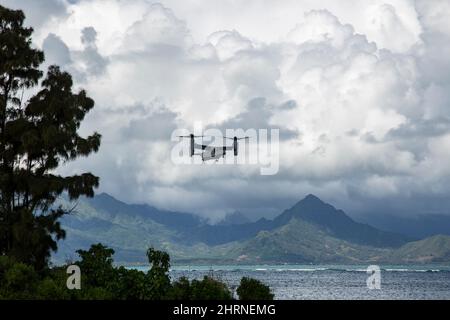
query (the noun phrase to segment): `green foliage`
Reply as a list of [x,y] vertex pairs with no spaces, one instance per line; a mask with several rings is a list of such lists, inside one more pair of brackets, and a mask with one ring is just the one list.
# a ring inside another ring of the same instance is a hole
[[67,278],[58,277],[57,274],[60,270],[56,269],[52,270],[50,274],[43,278],[36,272],[32,266],[16,262],[4,255],[0,260],[0,299],[43,299],[47,300],[52,299],[69,299],[71,296],[70,291],[66,289],[65,282]]
[[194,280],[193,279],[191,283],[186,277],[182,277],[173,283],[167,297],[170,300],[232,300],[232,294],[228,287],[223,283],[209,276],[205,276],[202,280]]
[[[80,267],[82,283],[81,290],[68,290],[66,284],[68,275],[66,272],[67,266],[55,267],[39,273],[32,267],[5,256],[0,256],[0,299],[45,299],[108,300],[112,299],[125,300],[159,300],[163,299],[176,300],[232,300],[232,294],[226,284],[209,276],[205,276],[203,279],[190,281],[183,277],[171,283],[169,276],[170,258],[167,253],[150,248],[147,253],[151,266],[148,272],[113,266],[113,250],[101,244],[94,244],[87,250],[77,250],[81,260],[75,263]],[[243,278],[237,292],[241,299],[260,299],[269,300],[274,298],[269,288],[255,279]]]
[[121,299],[132,300],[155,299],[163,299],[170,288],[170,279],[168,275],[170,264],[170,258],[167,253],[150,248],[147,253],[151,267],[147,273],[132,269],[127,269],[123,267],[117,268],[113,266],[113,258],[114,250],[100,244],[95,244],[88,250],[78,250],[77,252],[81,259],[77,263],[81,270],[82,276],[82,294],[77,298],[84,299]]
[[213,278],[208,276],[204,276],[203,280],[193,280],[191,284],[192,293],[191,294],[191,300],[228,300],[232,299],[232,293],[225,284]]
[[243,277],[240,282],[240,286],[236,290],[240,300],[273,300],[274,296],[271,291],[269,287],[261,282],[259,280],[247,277]]
[[117,299],[126,300],[143,300],[150,299],[153,295],[151,282],[150,282],[146,273],[137,270],[120,267],[117,271],[118,277],[111,291],[112,291]]
[[170,259],[169,255],[165,252],[156,250],[153,248],[149,248],[147,252],[147,256],[151,267],[147,275],[148,280],[151,284],[150,297],[152,299],[162,299],[167,293],[170,287],[170,279],[168,275],[169,270],[170,266]]
[[[7,256],[0,256],[0,282],[1,280],[4,279],[5,274],[11,267],[13,263],[13,260]],[[0,283],[1,284],[2,284],[1,282]]]
[[33,28],[23,27],[25,17],[22,11],[8,9],[0,5],[0,204],[0,255],[6,255],[33,267],[40,273],[47,268],[51,251],[57,250],[57,240],[65,238],[65,233],[59,222],[60,217],[66,213],[65,209],[51,207],[55,200],[61,193],[67,192],[72,200],[82,195],[93,196],[93,188],[98,186],[98,178],[90,173],[65,177],[53,173],[60,164],[97,151],[100,144],[100,135],[96,133],[85,138],[81,137],[77,132],[85,115],[94,107],[94,101],[87,96],[84,90],[77,93],[72,92],[72,79],[69,73],[63,72],[56,66],[49,67],[46,78],[41,82],[42,88],[27,101],[22,101],[23,91],[37,85],[43,75],[38,66],[44,61],[44,53],[31,47]]
[[34,285],[37,280],[37,275],[33,267],[26,265],[22,263],[16,263],[8,270],[7,270],[4,276],[4,285],[6,290],[15,292],[27,295],[27,293],[32,292],[34,288]]
[[44,300],[66,300],[71,298],[71,292],[64,286],[64,282],[58,281],[58,279],[48,278],[41,280],[36,290],[36,298]]
[[116,270],[113,266],[113,258],[114,250],[106,247],[99,243],[91,246],[89,250],[76,250],[82,261],[76,262],[82,271],[83,276],[82,279],[84,285],[94,287],[107,287],[115,277]]
[[167,299],[170,300],[187,300],[191,299],[192,295],[192,290],[190,281],[186,277],[182,277],[173,283],[168,293],[167,294]]

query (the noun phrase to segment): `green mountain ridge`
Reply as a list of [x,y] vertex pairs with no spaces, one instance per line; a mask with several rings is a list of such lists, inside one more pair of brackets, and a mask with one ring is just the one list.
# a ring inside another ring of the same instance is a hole
[[361,245],[333,237],[313,224],[294,218],[288,224],[271,232],[264,231],[259,233],[256,237],[248,241],[241,251],[247,261],[254,263],[260,262],[281,263],[313,263],[317,264],[332,263],[352,264],[369,263],[402,264],[445,263],[450,262],[450,236],[438,235],[418,241],[409,242],[398,248],[381,248]]
[[[237,225],[225,225],[210,226],[204,221],[190,214],[168,212],[144,205],[129,205],[119,201],[108,195],[103,194],[92,199],[80,199],[73,213],[63,218],[62,225],[67,231],[67,239],[59,243],[60,249],[54,257],[56,263],[76,258],[75,250],[100,242],[115,249],[117,262],[127,264],[145,263],[145,250],[151,246],[167,251],[171,256],[174,263],[240,264],[261,263],[335,263],[347,264],[370,263],[433,263],[450,262],[450,237],[441,235],[411,242],[400,235],[381,231],[368,225],[357,223],[341,211],[313,196],[309,195],[290,209],[286,210],[272,221],[266,220]],[[74,205],[63,198],[59,204],[67,208]],[[208,241],[214,234],[223,241]]]
[[396,250],[390,258],[395,261],[395,260],[407,263],[431,263],[450,262],[450,236],[444,235],[435,235],[421,240],[408,243]]
[[293,206],[274,219],[274,222],[279,225],[283,225],[287,223],[293,218],[297,218],[319,226],[329,234],[337,238],[361,245],[366,245],[378,247],[398,247],[412,239],[410,239],[402,235],[384,231],[375,228],[369,225],[357,222],[352,219],[341,210],[337,209],[331,205],[324,202],[317,197],[310,194]]
[[260,233],[254,238],[248,241],[241,252],[256,261],[308,263],[357,263],[371,261],[377,261],[381,255],[389,251],[388,249],[375,248],[352,243],[345,240],[337,239],[317,226],[301,219],[294,218],[285,225],[271,232],[264,231]]

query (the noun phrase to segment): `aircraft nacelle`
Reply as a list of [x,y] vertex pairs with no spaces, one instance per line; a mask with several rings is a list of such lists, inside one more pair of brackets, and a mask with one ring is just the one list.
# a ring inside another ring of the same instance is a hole
[[195,139],[193,134],[191,134],[190,137],[190,156],[192,157],[194,155],[195,149],[195,142],[194,138]]

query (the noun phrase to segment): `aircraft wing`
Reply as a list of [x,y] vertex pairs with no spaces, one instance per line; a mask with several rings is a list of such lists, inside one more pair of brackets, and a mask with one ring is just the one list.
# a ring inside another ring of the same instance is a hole
[[195,143],[194,142],[194,147],[195,149],[199,149],[204,150],[208,148],[208,147],[207,145],[203,145]]

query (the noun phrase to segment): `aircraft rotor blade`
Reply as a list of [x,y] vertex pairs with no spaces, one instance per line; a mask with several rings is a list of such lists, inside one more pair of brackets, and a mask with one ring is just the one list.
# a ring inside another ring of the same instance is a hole
[[[237,138],[237,140],[249,139],[249,137],[247,136],[245,137]],[[235,137],[225,137],[225,136],[222,138],[227,139],[234,140]]]
[[[178,137],[187,138],[191,138],[191,136],[189,135],[185,135],[187,136],[176,136]],[[206,137],[204,136],[192,136],[195,138],[202,137]]]

